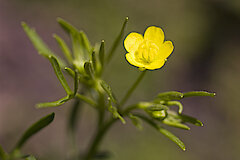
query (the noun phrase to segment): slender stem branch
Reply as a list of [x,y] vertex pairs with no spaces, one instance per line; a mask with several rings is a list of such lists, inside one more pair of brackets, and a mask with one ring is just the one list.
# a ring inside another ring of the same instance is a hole
[[71,146],[70,149],[70,156],[74,158],[72,159],[76,159],[78,153],[77,152],[76,134],[76,132],[77,127],[76,126],[79,113],[80,112],[82,108],[81,106],[82,102],[81,103],[80,99],[75,99],[75,101],[71,109],[71,111],[69,115],[68,124],[68,126],[67,126],[69,130],[68,137],[69,135],[69,142]]
[[94,139],[93,139],[88,151],[84,158],[84,160],[89,160],[93,159],[94,154],[96,154],[96,152],[100,143],[103,138],[105,134],[112,125],[115,121],[116,122],[117,119],[110,119],[106,124],[98,129]]
[[120,103],[120,106],[123,106],[129,98],[133,92],[136,88],[143,78],[146,72],[146,70],[142,71],[142,72],[139,76],[138,78],[132,86],[128,91]]
[[91,99],[85,96],[78,93],[76,94],[76,98],[77,98],[84,101],[85,102],[91,105],[92,106],[96,107],[96,103]]

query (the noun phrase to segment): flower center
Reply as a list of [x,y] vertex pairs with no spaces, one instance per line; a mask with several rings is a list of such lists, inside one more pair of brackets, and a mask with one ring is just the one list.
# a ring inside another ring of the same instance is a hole
[[137,51],[135,53],[135,57],[137,61],[141,63],[148,64],[152,63],[156,58],[159,50],[158,46],[154,43],[147,41],[143,41],[139,46]]

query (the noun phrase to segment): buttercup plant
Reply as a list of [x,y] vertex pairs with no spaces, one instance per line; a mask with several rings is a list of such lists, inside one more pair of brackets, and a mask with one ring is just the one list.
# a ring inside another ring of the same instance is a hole
[[[102,78],[102,74],[107,67],[105,67],[111,60],[118,45],[122,43],[123,38],[128,19],[126,18],[119,34],[108,53],[105,52],[105,41],[92,46],[84,32],[77,29],[69,23],[59,17],[57,21],[64,30],[70,36],[72,43],[72,49],[69,48],[62,38],[55,34],[54,37],[59,45],[66,59],[66,62],[59,57],[54,53],[49,48],[41,39],[34,29],[30,28],[26,23],[22,22],[22,26],[27,35],[40,55],[49,60],[53,68],[58,79],[66,92],[66,96],[56,101],[37,104],[37,108],[57,107],[62,105],[68,101],[74,100],[68,120],[68,135],[72,145],[69,151],[72,154],[66,159],[75,160],[80,159],[85,160],[89,160],[101,158],[108,159],[108,153],[99,151],[98,149],[105,134],[115,122],[120,121],[124,124],[126,123],[125,119],[129,119],[137,128],[141,129],[142,125],[141,121],[145,122],[175,143],[183,150],[185,150],[185,145],[181,140],[163,126],[171,126],[187,130],[191,129],[185,123],[190,123],[199,126],[203,126],[202,122],[188,115],[182,114],[183,106],[180,100],[184,98],[196,96],[213,96],[216,94],[203,91],[196,91],[183,93],[175,91],[160,93],[150,101],[142,101],[126,106],[125,105],[131,95],[145,75],[148,70],[160,69],[165,64],[166,60],[173,51],[173,45],[171,41],[165,41],[164,34],[161,28],[154,26],[147,27],[143,37],[140,33],[133,32],[127,35],[124,41],[124,45],[126,50],[126,60],[132,65],[138,67],[141,73],[133,84],[120,102],[113,92],[110,85]],[[98,114],[96,132],[84,154],[79,151],[76,139],[78,112],[81,109],[83,102],[94,108]],[[54,119],[54,113],[51,113],[38,121],[28,128],[16,144],[12,151],[8,153],[0,146],[0,159],[5,160],[23,159],[30,160],[37,159],[31,155],[26,155],[21,152],[21,148],[30,137],[51,123]],[[73,79],[73,91],[69,86],[62,72],[63,71]],[[178,106],[178,111],[173,110],[170,106]]]

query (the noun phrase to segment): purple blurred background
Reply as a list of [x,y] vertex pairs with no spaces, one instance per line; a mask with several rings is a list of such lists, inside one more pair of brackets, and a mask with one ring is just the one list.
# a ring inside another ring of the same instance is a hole
[[[135,31],[143,33],[146,27],[150,25],[160,26],[165,30],[166,39],[174,41],[175,50],[164,67],[160,70],[149,72],[139,86],[128,104],[143,100],[150,100],[160,92],[172,90],[182,91],[199,90],[206,90],[218,93],[215,98],[204,97],[187,99],[183,101],[184,107],[184,113],[192,115],[204,122],[204,127],[191,126],[191,131],[185,131],[169,128],[184,141],[187,147],[187,152],[182,152],[177,146],[148,126],[142,131],[136,130],[132,124],[123,125],[119,123],[110,131],[102,146],[102,150],[109,150],[113,152],[113,159],[133,159],[144,160],[149,159],[153,160],[164,159],[173,160],[177,159],[192,160],[224,160],[228,159],[233,160],[239,159],[240,142],[239,138],[240,132],[239,122],[240,105],[240,62],[240,0],[198,0],[194,1],[188,0],[161,0],[157,1],[153,0],[144,1],[130,0],[115,1],[105,0],[97,1],[65,0],[43,0],[39,1],[21,0],[0,0],[0,144],[9,151],[26,128],[41,117],[51,112],[56,112],[55,122],[32,138],[23,148],[24,152],[34,154],[40,159],[66,159],[68,144],[66,138],[66,118],[69,112],[70,102],[61,107],[48,109],[34,109],[35,103],[57,100],[65,95],[64,91],[57,79],[49,62],[38,54],[23,31],[20,22],[24,21],[35,29],[52,50],[61,55],[61,51],[52,36],[53,33],[57,33],[69,42],[68,38],[56,22],[56,17],[61,17],[70,22],[79,29],[84,30],[93,44],[103,39],[106,41],[107,50],[109,49],[114,39],[118,34],[125,16],[130,16],[127,32]],[[129,65],[125,60],[124,56],[125,52],[123,46],[120,46],[104,77],[111,85],[117,96],[121,98],[127,89],[131,85],[138,75],[137,69]],[[84,109],[84,116],[80,118],[79,129],[79,142],[81,150],[84,150],[95,127],[95,111],[86,105]]]

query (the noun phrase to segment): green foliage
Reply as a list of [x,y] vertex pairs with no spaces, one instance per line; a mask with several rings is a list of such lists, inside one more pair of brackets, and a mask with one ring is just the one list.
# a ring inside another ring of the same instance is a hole
[[[184,98],[196,96],[215,96],[215,93],[211,93],[204,91],[195,91],[183,93],[176,91],[171,91],[158,94],[154,99],[143,102],[138,102],[135,104],[123,107],[147,72],[147,70],[141,71],[140,75],[126,93],[121,102],[119,103],[111,87],[101,76],[106,66],[110,61],[121,41],[124,35],[124,31],[128,21],[128,16],[124,22],[121,30],[119,34],[108,52],[105,51],[105,44],[104,40],[92,47],[85,33],[79,30],[65,20],[58,18],[58,22],[65,32],[70,36],[72,43],[72,48],[70,49],[61,37],[55,34],[54,37],[59,45],[69,65],[66,65],[56,54],[52,52],[35,31],[35,30],[29,27],[26,23],[22,22],[23,28],[36,49],[38,53],[49,60],[59,81],[66,92],[66,96],[56,101],[37,104],[37,108],[42,108],[59,106],[73,99],[75,100],[69,117],[68,124],[69,134],[72,144],[71,150],[74,150],[73,160],[80,155],[75,137],[77,129],[77,121],[80,116],[78,112],[82,107],[82,102],[87,103],[97,111],[99,117],[96,133],[86,153],[83,153],[85,160],[98,159],[102,158],[106,160],[109,156],[109,152],[99,152],[98,148],[104,135],[107,131],[115,122],[120,120],[124,124],[126,123],[125,118],[129,118],[133,124],[137,128],[141,130],[143,128],[142,121],[145,122],[169,139],[175,143],[183,150],[185,150],[185,145],[179,138],[165,128],[165,126],[175,127],[186,130],[190,130],[186,123],[189,123],[198,126],[203,126],[202,122],[193,117],[182,114],[183,108],[181,101]],[[17,143],[14,150],[8,155],[0,145],[0,158],[4,160],[9,160],[18,158],[28,160],[35,160],[34,156],[23,156],[20,150],[29,138],[51,123],[54,118],[54,112],[44,117],[35,123],[29,128],[25,132]],[[73,84],[73,89],[71,89],[62,72],[62,68],[72,78]],[[173,110],[171,106],[178,106],[178,111]]]
[[49,56],[49,60],[51,63],[57,77],[65,90],[68,95],[72,94],[72,92],[65,79],[63,75],[57,59],[53,56]]
[[20,139],[17,143],[14,150],[19,149],[20,149],[29,138],[38,132],[42,129],[49,125],[53,120],[55,115],[56,114],[52,113],[42,118],[27,129]]

